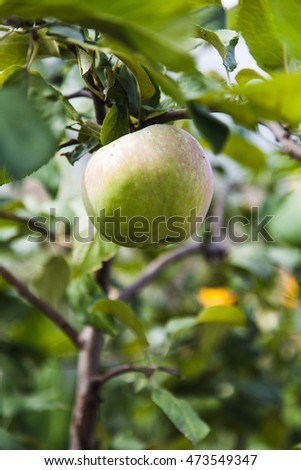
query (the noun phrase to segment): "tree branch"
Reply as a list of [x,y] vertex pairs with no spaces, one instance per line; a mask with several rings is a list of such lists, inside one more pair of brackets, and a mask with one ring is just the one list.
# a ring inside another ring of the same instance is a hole
[[120,375],[132,372],[144,374],[147,378],[151,377],[155,372],[162,372],[168,374],[170,374],[182,379],[183,378],[179,371],[176,368],[160,366],[156,367],[152,367],[132,365],[125,365],[123,366],[117,367],[97,376],[92,381],[97,382],[102,385],[106,382]]
[[92,98],[92,96],[90,90],[86,88],[84,88],[82,89],[77,91],[73,93],[66,95],[65,94],[65,98],[69,100],[72,99],[81,97]]
[[142,120],[141,126],[142,128],[155,124],[161,124],[171,122],[176,120],[189,119],[190,119],[190,117],[187,109],[174,109],[176,110],[170,109],[172,110],[169,110],[164,113],[154,116],[143,121]]
[[[69,447],[74,450],[90,450],[94,448],[95,444],[95,431],[97,419],[97,414],[100,402],[99,392],[100,388],[100,384],[92,380],[99,372],[101,361],[101,352],[104,341],[104,337],[103,333],[88,325],[83,330],[80,338],[83,344],[78,357],[77,382],[75,403],[70,431],[71,442]],[[89,73],[86,81],[91,85],[91,91],[95,112],[96,120],[98,124],[102,124],[106,114],[105,102],[96,93],[92,93],[96,86],[101,89],[102,85],[97,76],[97,83],[95,83],[93,75]],[[111,260],[104,262],[102,267],[96,275],[96,279],[105,293],[108,293],[110,277]]]
[[176,248],[171,251],[161,255],[149,263],[141,274],[136,281],[134,281],[131,285],[127,287],[119,294],[118,299],[123,301],[127,301],[131,299],[136,293],[148,284],[161,273],[165,267],[172,263],[191,255],[198,253],[201,253],[204,249],[204,245],[199,243],[193,243],[189,244]]
[[24,217],[11,213],[1,210],[0,211],[0,218],[11,221],[21,223],[27,225],[28,228],[34,231],[47,235],[47,238],[51,240],[55,240],[56,236],[55,233],[50,230],[44,225],[36,225],[36,223],[35,218],[30,218]]
[[9,271],[3,266],[0,266],[0,275],[10,284],[16,288],[20,295],[26,299],[30,303],[36,307],[49,319],[66,334],[73,343],[79,348],[81,347],[81,343],[78,332],[50,305],[40,298],[35,295],[28,289],[26,285],[19,280]]
[[[95,429],[97,418],[97,411],[99,406],[100,400],[99,394],[100,384],[92,379],[99,373],[100,363],[100,356],[104,341],[104,337],[103,333],[88,325],[83,330],[80,337],[83,346],[80,351],[78,360],[76,400],[73,414],[73,418],[70,431],[71,437],[70,448],[73,450],[93,450],[95,443]],[[110,274],[111,260],[104,263],[98,274],[98,281],[106,294],[108,291]]]
[[281,149],[283,153],[288,154],[292,158],[296,160],[301,161],[301,145],[291,139],[290,135],[284,127],[280,123],[271,121],[260,121],[260,123],[269,129],[273,134],[277,142],[281,145]]

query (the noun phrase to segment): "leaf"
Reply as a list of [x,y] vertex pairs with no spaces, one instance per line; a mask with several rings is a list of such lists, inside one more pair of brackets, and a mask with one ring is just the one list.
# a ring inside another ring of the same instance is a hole
[[[272,13],[272,9],[269,4],[269,0],[241,0],[238,16],[238,22],[243,36],[246,41],[251,53],[259,66],[265,70],[275,70],[283,67],[284,63],[284,54],[280,34],[276,27]],[[286,8],[288,3],[285,2]]]
[[87,230],[77,234],[74,239],[71,261],[72,271],[72,277],[76,277],[85,274],[94,272],[101,268],[103,262],[113,257],[119,249],[114,243],[102,240],[91,224]]
[[239,325],[237,326],[245,325],[246,321],[245,316],[243,312],[240,308],[234,306],[224,305],[216,305],[218,306],[213,306],[206,308],[199,313],[196,322],[199,323],[220,323],[232,325]]
[[293,125],[298,125],[301,120],[301,74],[297,73],[293,74],[280,73],[275,75],[272,79],[261,82],[238,87],[234,91],[248,99],[248,105],[257,115],[257,119],[263,118],[267,119],[284,121]]
[[192,13],[192,18],[195,23],[200,26],[204,28],[212,30],[212,31],[226,28],[226,16],[224,8],[221,6],[220,2],[211,2],[213,4],[209,4],[210,2],[200,2],[199,6],[203,7],[196,10]]
[[158,388],[153,390],[151,396],[152,400],[163,412],[183,435],[195,445],[205,438],[209,434],[209,429],[206,423],[200,419],[198,415],[187,401],[174,397],[169,391]]
[[70,38],[80,42],[84,42],[85,38],[81,28],[77,27],[78,26],[67,24],[62,24],[56,24],[48,26],[47,35],[52,36],[67,38]]
[[16,16],[23,18],[36,20],[42,17],[56,18],[69,23],[78,24],[85,28],[92,28],[107,34],[107,46],[119,43],[125,50],[141,54],[149,60],[155,63],[160,62],[172,69],[178,71],[183,70],[192,71],[195,67],[193,59],[189,54],[185,40],[189,35],[188,2],[181,0],[165,3],[163,10],[161,0],[150,0],[142,5],[140,0],[117,1],[105,0],[101,2],[97,0],[86,1],[80,0],[75,3],[73,0],[45,0],[37,4],[35,0],[29,0],[25,2],[16,3],[6,2],[0,6],[0,17],[7,17]]
[[93,137],[89,138],[84,142],[78,143],[80,144],[75,145],[73,149],[67,152],[62,153],[62,155],[66,156],[70,164],[75,165],[73,164],[79,160],[98,146],[99,146],[99,140]]
[[0,72],[13,65],[15,66],[18,65],[20,66],[25,64],[26,62],[29,44],[30,36],[25,34],[16,33],[12,33],[3,38],[0,37]]
[[189,330],[194,326],[195,326],[195,317],[181,317],[179,318],[174,318],[169,321],[166,326],[166,332],[168,337],[175,337]]
[[190,102],[188,106],[194,122],[196,126],[199,131],[208,141],[212,147],[215,153],[221,152],[228,136],[229,132],[227,125],[210,114],[206,108],[194,102]]
[[147,72],[144,68],[139,62],[132,54],[128,54],[113,50],[112,53],[118,57],[131,71],[135,77],[137,81],[139,87],[141,98],[142,100],[146,100],[151,98],[155,94],[156,90],[152,82],[152,81]]
[[130,329],[135,333],[140,342],[143,347],[148,347],[148,342],[144,332],[144,328],[142,324],[133,311],[127,304],[119,300],[113,300],[104,298],[99,300],[94,303],[90,310],[92,313],[99,312],[103,314],[110,314],[114,316],[123,323]]
[[94,328],[112,336],[116,336],[119,332],[115,322],[114,323],[114,318],[108,315],[104,315],[104,313],[96,310],[92,307],[92,310],[91,307],[85,319],[85,323],[90,325],[94,327]]
[[57,140],[47,125],[42,121],[39,113],[18,89],[12,88],[0,91],[0,107],[1,111],[0,118],[0,153],[1,155],[0,166],[11,179],[19,179],[35,171],[48,161],[54,154],[57,148]]
[[265,80],[265,77],[264,77],[259,73],[255,70],[248,68],[244,68],[246,69],[242,69],[236,74],[235,79],[239,85],[244,85],[248,83],[249,81],[254,80]]
[[281,33],[281,38],[288,48],[288,51],[298,59],[301,60],[301,34],[300,29],[301,15],[299,2],[295,0],[287,0],[284,2],[280,0],[268,0],[270,11],[272,12],[274,20],[278,29]]
[[122,88],[126,96],[127,100],[127,105],[130,115],[139,118],[140,114],[141,100],[141,96],[137,84],[137,82],[132,72],[123,64],[121,68],[118,72],[117,76],[117,80],[119,84]]
[[94,64],[93,57],[86,51],[80,47],[77,47],[77,54],[80,71],[82,77],[85,77],[90,70],[92,68]]
[[45,300],[54,307],[58,306],[64,294],[69,281],[70,275],[70,270],[68,265],[64,258],[60,257],[52,257],[47,263],[44,268],[41,276],[35,283],[35,287],[37,291],[39,296]]
[[219,53],[223,61],[225,67],[230,73],[237,67],[237,63],[235,58],[234,49],[238,42],[239,37],[237,32],[230,30],[220,30],[215,32],[204,28],[200,26],[196,26],[196,36],[201,39],[205,40],[215,47]]
[[114,104],[109,110],[103,122],[101,130],[101,139],[102,145],[106,145],[126,134],[129,132],[129,120],[128,111],[126,107],[118,104]]
[[249,141],[242,135],[232,132],[229,136],[223,149],[223,153],[224,153],[240,163],[242,165],[250,168],[257,172],[265,166],[266,162],[266,157],[263,151],[257,146],[253,144]]

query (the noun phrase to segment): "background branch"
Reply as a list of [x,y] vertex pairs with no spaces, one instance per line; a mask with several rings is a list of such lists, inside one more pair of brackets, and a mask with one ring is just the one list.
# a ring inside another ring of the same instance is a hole
[[37,225],[37,221],[35,217],[31,217],[31,218],[21,216],[1,210],[0,211],[0,218],[11,221],[21,223],[25,225],[31,230],[43,234],[47,235],[47,238],[51,240],[55,240],[56,238],[56,234],[46,227],[45,224]]
[[78,332],[50,305],[40,298],[35,295],[28,289],[26,285],[19,280],[9,271],[4,267],[0,265],[0,275],[10,284],[16,288],[20,295],[24,298],[30,303],[36,307],[49,319],[66,334],[73,343],[79,348],[81,347],[81,343]]
[[99,382],[102,386],[106,382],[120,375],[132,372],[144,374],[148,378],[156,372],[161,372],[173,375],[179,378],[183,378],[179,371],[176,368],[160,366],[156,367],[139,366],[130,364],[128,365],[121,366],[110,370],[94,378],[93,382]]
[[296,160],[301,161],[301,145],[291,139],[291,137],[287,130],[283,127],[280,123],[271,121],[261,121],[260,123],[269,129],[273,134],[276,140],[281,146],[282,152],[288,154],[292,158]]
[[161,124],[171,122],[176,120],[189,119],[190,117],[187,109],[177,109],[175,110],[171,109],[164,113],[152,117],[145,120],[141,123],[141,127],[143,128],[154,124]]
[[199,243],[194,242],[177,248],[171,251],[161,255],[150,262],[142,272],[140,276],[131,285],[127,287],[119,294],[118,299],[123,301],[127,301],[131,299],[137,292],[147,285],[155,278],[170,264],[186,257],[197,253],[201,253],[204,249],[204,245]]

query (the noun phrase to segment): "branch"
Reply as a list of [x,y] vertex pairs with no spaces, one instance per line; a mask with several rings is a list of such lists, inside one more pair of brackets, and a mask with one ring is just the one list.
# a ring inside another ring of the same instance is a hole
[[[71,436],[70,448],[73,450],[90,450],[94,448],[95,438],[95,431],[97,416],[97,412],[100,402],[99,391],[100,387],[100,383],[92,380],[99,372],[101,356],[101,352],[104,341],[104,337],[103,333],[88,325],[83,330],[80,337],[83,346],[80,351],[78,361],[76,398],[70,432]],[[111,259],[103,264],[102,268],[99,270],[97,278],[103,289],[107,294],[110,276]]]
[[65,98],[69,100],[72,99],[81,97],[92,98],[92,96],[90,90],[86,88],[84,88],[82,89],[77,91],[73,93],[66,95],[65,94]]
[[118,299],[120,300],[127,301],[131,299],[136,293],[148,284],[155,278],[156,278],[165,267],[174,262],[194,254],[199,253],[204,249],[204,244],[194,243],[192,244],[184,245],[158,257],[149,263],[137,280],[127,287],[119,294]]
[[187,109],[177,109],[175,110],[171,109],[164,113],[152,117],[145,120],[141,123],[141,127],[143,128],[154,124],[161,124],[171,122],[176,120],[189,119],[190,119],[190,117]]
[[[101,353],[104,342],[104,337],[103,333],[88,325],[82,331],[81,338],[83,345],[78,357],[77,380],[76,395],[70,432],[71,441],[70,448],[74,450],[90,450],[94,448],[95,444],[95,432],[97,420],[97,415],[100,402],[99,390],[101,385],[92,379],[98,374],[101,362]],[[87,77],[87,81],[91,86],[91,91],[97,123],[101,125],[105,117],[106,113],[105,103],[97,93],[92,93],[96,85],[101,91],[102,85],[95,72],[95,78],[90,71]],[[110,278],[110,274],[111,260],[105,262],[97,274],[96,279],[106,294],[108,293]],[[93,83],[95,79],[98,83]]]
[[162,372],[168,374],[170,374],[182,379],[183,378],[179,371],[176,368],[159,366],[160,367],[153,367],[130,365],[126,365],[117,367],[107,372],[97,376],[92,381],[97,382],[102,385],[106,382],[120,375],[132,372],[144,374],[147,378],[151,377],[155,372]]
[[30,218],[24,217],[11,213],[1,210],[0,211],[0,218],[20,223],[27,225],[28,228],[34,231],[47,235],[47,238],[51,240],[55,240],[56,238],[56,234],[43,225],[36,225],[34,218]]
[[276,140],[276,141],[280,143],[282,152],[288,154],[292,158],[298,161],[301,161],[301,146],[290,138],[290,134],[287,131],[281,124],[277,122],[267,121],[261,121],[260,123],[269,129],[273,134]]
[[78,333],[52,306],[48,304],[43,300],[35,295],[28,289],[26,285],[16,278],[15,278],[13,274],[7,270],[4,266],[0,266],[0,275],[10,284],[15,287],[19,294],[23,297],[30,303],[36,307],[49,319],[66,334],[73,343],[79,348],[81,347],[81,342]]

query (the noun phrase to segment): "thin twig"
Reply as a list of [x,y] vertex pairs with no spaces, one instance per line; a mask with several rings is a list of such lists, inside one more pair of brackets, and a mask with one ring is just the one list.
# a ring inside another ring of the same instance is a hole
[[97,376],[92,381],[97,382],[102,385],[106,382],[120,375],[132,372],[144,374],[147,378],[151,377],[155,372],[162,372],[168,374],[170,374],[182,379],[183,377],[178,370],[178,369],[171,367],[157,366],[159,367],[153,366],[155,367],[142,366],[132,365],[131,364],[117,367]]
[[281,145],[281,149],[283,153],[288,154],[292,158],[296,160],[301,161],[301,145],[291,139],[290,135],[284,127],[280,123],[271,121],[260,121],[260,123],[269,129],[273,134],[277,142]]
[[176,120],[189,119],[190,117],[187,109],[174,109],[176,110],[171,109],[164,113],[154,116],[143,121],[142,120],[141,126],[142,128],[155,124],[161,124],[171,122]]
[[198,253],[200,253],[204,250],[205,246],[202,244],[195,242],[177,248],[165,254],[161,255],[149,263],[136,281],[134,281],[131,285],[127,287],[119,294],[118,299],[120,300],[127,301],[131,299],[137,292],[148,284],[161,273],[165,267],[174,262],[187,257],[188,256]]
[[71,99],[83,97],[90,98],[92,98],[92,95],[90,90],[85,88],[82,89],[67,95],[65,95],[65,98],[69,100]]
[[21,223],[25,225],[30,229],[33,231],[39,232],[39,233],[47,235],[47,237],[51,240],[55,240],[56,236],[56,234],[50,230],[44,225],[46,224],[37,224],[38,221],[36,217],[32,217],[30,218],[21,216],[1,210],[0,211],[0,218],[2,219],[9,220],[15,222]]
[[77,331],[51,306],[42,299],[38,297],[29,290],[25,284],[18,279],[9,271],[3,266],[0,266],[0,275],[10,284],[16,288],[20,295],[24,298],[30,303],[36,307],[49,319],[66,334],[73,343],[79,348],[81,347],[81,342]]

